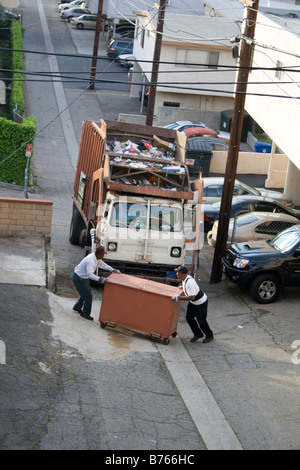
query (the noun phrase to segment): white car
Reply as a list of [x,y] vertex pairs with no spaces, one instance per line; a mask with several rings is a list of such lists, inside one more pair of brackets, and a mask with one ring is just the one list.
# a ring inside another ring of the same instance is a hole
[[129,69],[129,68],[133,67],[133,61],[135,60],[135,56],[131,54],[122,54],[117,57],[117,62],[121,64],[123,66]]
[[78,8],[72,8],[65,10],[63,10],[60,14],[60,18],[63,20],[68,20],[70,23],[72,19],[72,18],[82,16],[80,15],[87,14],[91,14],[91,12],[89,9],[77,7]]
[[[228,234],[227,245],[235,243],[242,243],[255,240],[267,240],[278,234],[280,232],[294,225],[299,224],[299,219],[284,213],[260,212],[250,212],[236,217],[235,219],[230,219]],[[214,247],[216,243],[218,228],[218,221],[215,221],[213,225],[212,230],[208,232],[207,237],[208,244]]]
[[204,123],[200,122],[201,123],[194,123],[190,121],[177,121],[175,122],[174,122],[164,126],[162,127],[169,129],[177,130],[181,132],[188,128],[195,127],[207,127]]
[[[292,201],[286,199],[281,192],[277,191],[269,190],[262,188],[254,188],[242,182],[235,178],[233,196],[243,196],[243,198],[246,196],[261,196],[268,197],[279,200],[287,206],[293,206]],[[202,204],[212,204],[221,200],[223,189],[224,177],[203,177],[203,187]]]
[[78,29],[96,29],[97,19],[97,15],[93,14],[86,14],[76,18],[72,18],[70,23]]
[[75,7],[83,6],[82,7],[84,8],[88,6],[84,0],[73,0],[72,2],[68,3],[59,3],[58,6],[58,11],[61,12],[61,11]]

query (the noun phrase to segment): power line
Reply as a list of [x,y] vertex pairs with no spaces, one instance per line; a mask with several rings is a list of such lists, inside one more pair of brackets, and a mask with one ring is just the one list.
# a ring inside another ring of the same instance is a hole
[[[23,49],[19,49],[3,48],[0,47],[0,51],[14,52],[29,53],[34,54],[49,55],[61,57],[82,58],[86,58],[90,59],[93,58],[93,55],[87,54],[76,54],[56,53],[52,53],[41,51],[35,51]],[[160,64],[168,65],[172,65],[194,67],[208,67],[206,63],[188,63],[184,62],[164,61],[160,61]],[[206,72],[221,72],[220,68],[227,69],[230,71],[234,71],[239,70],[239,66],[235,67],[231,65],[219,64],[214,68],[208,68]],[[242,70],[279,70],[279,67],[242,67]],[[284,67],[280,67],[280,70],[285,71],[296,72],[300,72],[300,64],[298,65],[288,66]],[[153,62],[152,60],[136,59],[132,59],[133,62],[147,63],[152,64]],[[95,56],[99,59],[109,60],[106,56]],[[295,68],[299,68],[299,70],[295,70]],[[191,69],[191,73],[195,72]],[[186,70],[185,73],[189,73]],[[173,72],[176,73],[176,71]]]

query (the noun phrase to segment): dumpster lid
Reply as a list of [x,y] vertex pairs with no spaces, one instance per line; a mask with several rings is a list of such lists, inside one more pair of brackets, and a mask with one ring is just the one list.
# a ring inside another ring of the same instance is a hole
[[125,274],[113,273],[108,278],[108,283],[117,285],[131,289],[136,289],[141,290],[159,295],[171,297],[175,295],[179,295],[183,290],[177,287],[169,285],[154,281]]
[[189,151],[195,151],[210,154],[208,155],[212,155],[211,144],[212,143],[207,142],[204,140],[187,140],[186,149],[187,153]]

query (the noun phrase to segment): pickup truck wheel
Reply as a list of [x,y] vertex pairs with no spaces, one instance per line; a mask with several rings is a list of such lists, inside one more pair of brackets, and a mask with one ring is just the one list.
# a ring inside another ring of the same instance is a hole
[[270,274],[261,274],[256,277],[252,282],[250,286],[250,294],[255,301],[262,304],[272,303],[276,300],[279,294],[280,290],[280,283],[278,279],[274,275]]

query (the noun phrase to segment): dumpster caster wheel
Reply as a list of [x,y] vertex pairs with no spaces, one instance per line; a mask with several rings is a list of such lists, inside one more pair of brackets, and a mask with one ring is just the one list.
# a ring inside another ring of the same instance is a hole
[[102,322],[100,322],[100,327],[103,329],[107,326],[106,323]]
[[169,338],[164,338],[164,344],[167,345],[171,342],[170,341]]
[[175,332],[171,335],[174,339],[177,335],[177,332]]

